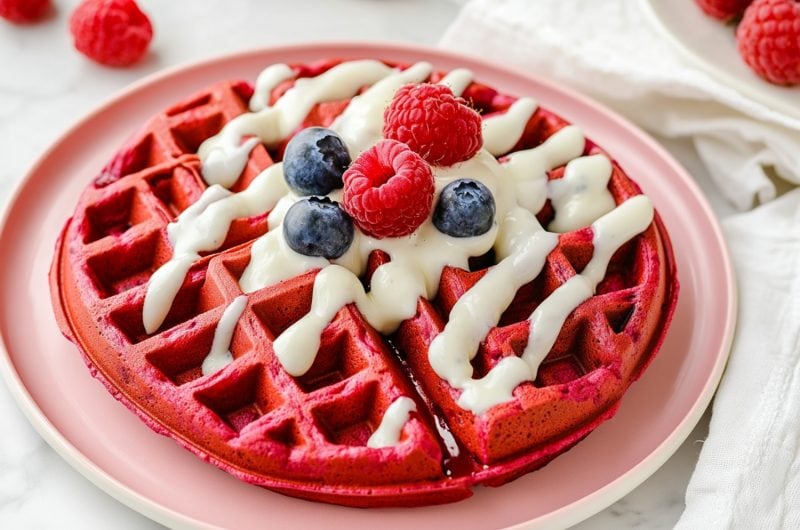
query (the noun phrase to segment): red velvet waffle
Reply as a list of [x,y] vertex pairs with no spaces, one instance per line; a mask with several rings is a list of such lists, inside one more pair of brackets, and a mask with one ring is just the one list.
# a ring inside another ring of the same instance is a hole
[[[613,415],[624,392],[651,361],[663,339],[675,305],[678,288],[668,237],[657,215],[650,227],[617,251],[596,294],[571,313],[533,383],[523,383],[514,390],[514,400],[477,415],[456,405],[459,392],[433,372],[427,358],[428,345],[443,328],[452,305],[494,264],[492,254],[472,259],[471,270],[445,268],[436,300],[419,299],[417,315],[403,323],[395,334],[385,337],[373,330],[352,304],[342,309],[323,333],[321,347],[313,366],[304,376],[291,377],[278,361],[270,345],[279,334],[309,311],[315,271],[251,293],[230,345],[234,362],[213,375],[203,376],[200,369],[225,306],[242,293],[237,280],[250,259],[250,243],[267,230],[266,215],[235,220],[221,249],[204,255],[190,270],[163,325],[151,336],[142,327],[142,309],[148,278],[172,256],[165,226],[199,197],[207,186],[200,175],[199,144],[246,110],[253,88],[243,81],[219,84],[156,116],[123,148],[84,192],[59,241],[50,276],[55,311],[63,333],[78,346],[93,375],[153,429],[171,437],[197,455],[244,480],[294,496],[354,506],[417,505],[449,502],[467,497],[475,484],[499,485],[547,463]],[[498,326],[490,332],[472,363],[477,377],[485,374],[505,356],[519,355],[527,343],[528,317],[541,301],[584,267],[593,254],[591,228],[561,234],[540,275],[520,290]],[[418,408],[404,428],[400,445],[375,449],[365,445],[389,405],[399,396],[412,396]],[[515,150],[536,146],[568,123],[541,107],[531,118]],[[485,116],[506,110],[515,99],[473,82],[462,96]],[[257,145],[233,191],[244,189],[259,172],[280,158],[282,149],[271,151]],[[315,105],[302,126],[329,125],[348,103],[343,101]],[[641,191],[616,164],[608,188],[618,204]],[[328,61],[316,65],[295,67],[298,76],[316,76],[338,62]],[[388,258],[378,251],[370,257],[370,272]],[[272,91],[273,102],[295,81],[290,79]],[[545,224],[554,215],[549,203],[537,216]],[[561,178],[563,167],[550,172],[550,179]],[[587,141],[586,154],[600,149]]]

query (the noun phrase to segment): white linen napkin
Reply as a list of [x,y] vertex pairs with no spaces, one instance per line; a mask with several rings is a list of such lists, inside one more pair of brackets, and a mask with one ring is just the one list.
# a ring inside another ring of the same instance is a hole
[[[471,0],[441,39],[444,47],[494,60],[502,56],[503,64],[567,84],[598,99],[645,128],[666,137],[690,137],[721,192],[740,210],[775,199],[776,189],[765,168],[770,165],[787,181],[800,184],[800,121],[786,117],[744,97],[694,67],[649,25],[639,3],[626,0],[587,1],[583,0]],[[737,270],[740,293],[739,322],[730,361],[715,399],[709,434],[686,493],[686,508],[677,526],[681,529],[712,528],[800,528],[800,264],[800,188],[750,212],[728,217],[723,224]]]
[[741,210],[772,199],[776,196],[775,186],[765,173],[765,167],[772,166],[782,178],[800,184],[800,121],[773,111],[744,97],[691,65],[651,26],[638,2],[627,0],[584,1],[573,0],[474,0],[465,6],[440,41],[442,46],[495,61],[502,57],[503,64],[562,82],[594,97],[647,129],[668,137],[692,137],[699,154],[724,195]]
[[686,508],[676,528],[685,530],[727,528],[800,528],[800,343],[800,202],[800,189],[796,189],[774,201],[750,212],[726,218],[723,226],[737,271],[740,310],[733,350],[715,399],[709,433],[686,493]]

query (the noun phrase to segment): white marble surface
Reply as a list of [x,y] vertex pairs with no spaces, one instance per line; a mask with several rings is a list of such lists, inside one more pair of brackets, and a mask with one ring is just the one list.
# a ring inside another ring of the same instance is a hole
[[[165,67],[228,52],[257,46],[334,39],[368,39],[433,45],[458,9],[458,0],[312,0],[289,2],[271,2],[254,0],[175,2],[140,0],[140,5],[152,15],[156,33],[152,52],[145,62],[128,70],[105,69],[91,63],[72,50],[67,29],[67,16],[77,2],[55,0],[57,11],[49,20],[31,27],[14,27],[0,20],[0,204],[6,205],[13,187],[36,159],[67,127],[112,94],[133,81]],[[155,528],[159,526],[108,496],[71,468],[37,435],[17,407],[6,388],[0,385],[0,502],[0,528]],[[643,528],[671,528],[681,513],[685,489],[707,429],[708,413],[680,449],[656,474],[622,500],[576,527],[583,530]],[[696,176],[721,216],[731,212],[710,185],[689,143],[672,141],[666,145]]]

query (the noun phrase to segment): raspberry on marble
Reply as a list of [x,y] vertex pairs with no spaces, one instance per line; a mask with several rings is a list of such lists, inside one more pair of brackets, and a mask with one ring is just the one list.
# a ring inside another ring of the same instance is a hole
[[70,18],[70,30],[73,36],[75,48],[91,59],[103,65],[118,67],[131,65],[142,59],[146,53],[153,36],[153,30],[149,18],[139,8],[134,0],[85,0],[75,9]]

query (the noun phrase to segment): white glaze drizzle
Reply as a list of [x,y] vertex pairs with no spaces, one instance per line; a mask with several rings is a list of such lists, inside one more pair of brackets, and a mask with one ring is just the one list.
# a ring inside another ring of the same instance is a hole
[[[346,254],[319,272],[315,279],[310,311],[284,331],[273,344],[276,354],[288,373],[296,376],[301,375],[311,367],[318,351],[321,332],[341,308],[350,303],[355,303],[359,310],[373,327],[383,333],[392,333],[403,321],[416,314],[417,300],[421,296],[431,300],[436,294],[442,269],[448,265],[467,269],[469,257],[481,255],[491,249],[495,241],[498,228],[497,223],[484,235],[468,238],[454,238],[440,232],[430,221],[426,221],[419,229],[408,237],[377,239],[365,235],[359,231]],[[437,193],[450,182],[467,175],[483,183],[492,191],[498,212],[507,212],[513,203],[512,189],[503,185],[501,167],[490,154],[483,151],[461,165],[445,168],[433,168]],[[370,253],[378,249],[388,252],[392,260],[376,269],[370,281],[371,291],[366,293],[358,277]],[[259,250],[258,254],[254,251],[248,268],[264,269],[261,259],[283,260],[283,257],[268,257]],[[249,291],[270,285],[249,283],[242,289]]]
[[[431,344],[429,358],[436,358],[447,355],[459,357],[455,362],[431,364],[438,375],[448,380],[453,387],[465,389],[458,401],[459,405],[478,414],[497,404],[511,400],[513,390],[521,382],[535,380],[540,365],[555,342],[567,317],[583,302],[592,296],[598,284],[604,278],[609,261],[618,248],[633,237],[646,229],[653,220],[653,209],[649,198],[640,195],[627,200],[618,207],[598,219],[592,224],[594,249],[593,257],[581,273],[574,276],[551,293],[534,311],[529,319],[529,332],[528,343],[521,357],[506,357],[481,379],[471,379],[472,367],[469,363],[483,337],[470,344],[456,341],[455,346],[468,349],[452,351],[454,339],[450,339],[447,327]],[[522,259],[519,249],[514,249],[509,259]],[[470,294],[471,289],[456,304],[451,312],[451,319],[462,300]]]
[[307,256],[297,253],[288,246],[280,230],[271,230],[262,237],[256,240],[251,248],[251,263],[255,256],[259,257],[260,267],[246,267],[239,281],[241,290],[246,293],[251,293],[265,286],[273,285],[286,279],[300,275],[307,271],[325,267],[330,263],[326,258]]
[[415,402],[410,398],[405,396],[401,396],[392,402],[385,412],[383,416],[380,424],[367,441],[367,446],[371,448],[377,448],[394,446],[398,445],[403,428],[410,418],[410,413],[417,410]]
[[247,298],[244,294],[235,298],[225,309],[215,330],[211,348],[208,354],[204,360],[201,367],[202,374],[206,376],[214,373],[233,362],[233,356],[229,350],[234,331],[239,320],[247,304]]
[[547,255],[558,243],[557,235],[545,232],[533,214],[518,206],[506,215],[495,248],[498,262],[469,290],[460,298],[451,310],[445,329],[434,339],[429,348],[428,358],[434,371],[454,388],[465,390],[458,405],[476,412],[510,399],[510,392],[522,381],[529,380],[530,370],[515,365],[510,375],[501,376],[504,367],[480,380],[472,380],[473,370],[471,363],[481,342],[492,327],[496,326],[503,312],[510,304],[519,288],[537,277],[545,264]]
[[148,284],[143,306],[143,322],[146,333],[154,333],[163,322],[182,283],[192,264],[200,258],[200,252],[216,250],[224,241],[231,223],[234,219],[256,215],[268,211],[288,191],[279,163],[269,167],[255,178],[247,189],[234,194],[218,185],[208,187],[199,200],[184,211],[167,227],[168,235],[173,247],[173,254],[170,260],[155,271]]
[[204,180],[210,185],[219,185],[225,188],[231,187],[238,179],[249,158],[250,153],[259,143],[258,138],[249,138],[240,144],[230,146],[223,157],[218,151],[213,151],[205,162],[202,169]]
[[288,136],[300,125],[314,105],[321,102],[340,100],[351,97],[363,86],[373,84],[392,73],[393,69],[378,61],[368,60],[343,62],[316,77],[299,79],[274,105],[253,113],[245,113],[228,122],[220,133],[208,139],[200,146],[198,153],[203,162],[203,176],[210,184],[236,182],[248,160],[240,155],[242,139],[253,135],[266,145],[272,147]]
[[[373,83],[369,90],[354,99],[337,122],[339,130],[357,146],[359,140],[365,147],[379,139],[382,131],[383,110],[390,101],[395,90],[406,83],[423,81],[430,74],[431,66],[427,63],[418,63],[403,71],[395,71],[376,61],[355,61],[341,64],[316,78],[301,79],[273,106],[253,114],[244,114],[228,123],[218,135],[205,141],[199,150],[204,170],[210,165],[216,168],[227,168],[241,155],[237,147],[228,150],[226,142],[238,142],[242,135],[253,133],[255,129],[246,126],[263,126],[259,120],[285,123],[287,112],[290,116],[287,136],[296,128],[305,116],[290,106],[291,111],[285,111],[287,98],[309,109],[318,101],[346,97],[366,84]],[[234,195],[217,185],[210,186],[198,202],[181,214],[168,228],[169,233],[181,234],[179,243],[170,235],[174,255],[166,264],[157,270],[149,282],[144,304],[143,319],[145,330],[151,334],[161,325],[190,267],[199,257],[200,252],[218,249],[233,219],[269,212],[288,192],[282,173],[282,163],[271,166],[257,176],[246,190]],[[263,281],[276,282],[311,269],[324,266],[328,260],[310,258],[294,252],[282,241],[258,242],[255,246],[269,252],[277,245],[284,247],[280,268],[264,273],[246,271],[243,287],[246,293],[266,285]],[[289,195],[289,200],[283,200],[278,211],[284,213],[296,198]],[[270,227],[278,226],[282,215],[280,219],[270,216]],[[236,181],[241,171],[241,167],[234,173],[226,173]],[[350,90],[335,86],[337,81],[345,82]],[[386,77],[383,83],[375,83],[374,78]],[[206,212],[210,202],[220,202]],[[270,240],[278,239],[279,235],[269,235]],[[272,134],[274,142],[283,139]],[[371,131],[369,135],[356,131]]]
[[473,77],[473,73],[469,70],[464,68],[457,68],[446,74],[439,82],[439,84],[445,85],[450,88],[454,95],[459,96],[463,94],[463,93],[472,81]]
[[495,156],[504,155],[512,149],[522,135],[526,125],[539,106],[533,99],[525,97],[517,100],[503,113],[490,116],[483,120],[484,148]]
[[548,182],[548,195],[555,211],[555,217],[548,227],[549,231],[561,233],[576,230],[588,226],[596,219],[614,209],[616,205],[613,197],[608,189],[608,184],[612,171],[612,164],[605,155],[594,155],[574,159],[567,164],[562,178]]
[[[467,177],[482,181],[492,192],[497,205],[496,226],[480,237],[455,239],[440,233],[429,220],[409,237],[377,240],[358,232],[348,252],[332,264],[325,259],[303,257],[289,249],[277,228],[296,197],[286,191],[280,164],[272,165],[243,192],[210,202],[224,205],[213,209],[209,203],[188,221],[212,227],[212,220],[227,220],[274,209],[269,215],[270,232],[254,243],[250,262],[240,281],[244,291],[248,293],[311,269],[322,268],[315,278],[311,311],[281,334],[272,345],[288,373],[301,376],[314,362],[322,331],[341,308],[353,301],[368,322],[385,334],[415,313],[418,296],[434,298],[443,266],[467,267],[469,257],[483,254],[494,245],[499,261],[453,308],[446,329],[433,344],[458,343],[458,347],[431,346],[430,360],[437,373],[463,392],[458,404],[476,413],[511,399],[512,390],[521,382],[534,379],[539,365],[535,361],[550,338],[538,337],[543,321],[564,319],[582,301],[588,285],[592,293],[615,249],[645,228],[652,220],[652,207],[646,198],[631,200],[595,221],[595,256],[577,281],[564,283],[562,293],[532,316],[529,345],[523,358],[506,357],[482,379],[473,379],[470,361],[484,335],[496,323],[519,287],[539,275],[547,255],[557,243],[557,236],[542,229],[535,216],[548,197],[547,171],[581,156],[585,138],[576,126],[564,127],[537,148],[511,154],[501,164],[485,149],[469,160],[448,168],[434,168],[437,192],[453,179]],[[354,61],[361,64],[358,74],[368,73],[374,77],[358,79],[354,69],[339,65],[350,89],[369,84],[373,87],[354,99],[334,125],[353,153],[361,152],[381,137],[383,111],[395,90],[407,82],[421,81],[430,73],[430,65],[420,63],[401,73],[370,61]],[[266,131],[276,118],[256,120],[270,110],[289,106],[282,101],[290,94],[309,109],[313,102],[305,90],[319,94],[319,78],[300,81],[273,105],[240,122],[259,125],[249,129],[234,120],[217,136],[204,143],[206,160],[215,152],[235,157],[234,147],[244,135],[256,133],[262,142],[277,141],[294,130]],[[523,98],[504,115],[494,117],[484,132],[484,143],[499,150],[505,145],[514,146],[536,104]],[[393,260],[374,271],[370,293],[365,293],[359,279],[371,250],[386,250]],[[575,170],[593,182],[603,180],[598,170],[602,162],[579,162]],[[468,85],[471,75],[463,70],[444,80],[459,92]],[[191,237],[185,247],[209,246],[208,237]],[[233,201],[256,186],[260,191],[251,200]],[[171,298],[158,295],[159,302],[169,309]]]
[[[185,277],[193,263],[200,257],[199,252],[203,250],[210,250],[221,245],[227,230],[227,226],[204,225],[196,223],[201,214],[212,204],[232,195],[228,190],[216,185],[213,185],[206,189],[198,200],[183,211],[175,221],[167,226],[167,234],[173,249],[172,258],[153,273],[148,283],[148,287],[143,306],[143,322],[146,333],[152,333],[162,324]],[[195,230],[196,235],[192,237],[191,230]],[[195,243],[196,238],[202,240]]]
[[358,155],[383,137],[383,117],[385,109],[391,101],[395,92],[403,85],[422,82],[429,77],[432,71],[432,66],[425,62],[419,62],[402,71],[398,71],[388,74],[363,93],[353,98],[345,110],[334,122],[330,128],[338,133],[342,137],[350,152],[351,158],[355,159]]
[[530,319],[530,337],[522,357],[531,367],[534,378],[539,365],[552,347],[567,316],[579,305],[593,295],[596,288],[605,276],[608,265],[614,253],[625,243],[648,227],[653,220],[654,212],[650,199],[642,194],[631,198],[592,223],[594,249],[592,258],[580,274],[575,275],[559,287],[537,307]]
[[575,126],[568,126],[559,130],[539,146],[534,149],[519,151],[508,155],[503,164],[504,170],[515,183],[516,199],[520,206],[533,213],[538,213],[544,205],[547,199],[547,171],[566,163],[582,154],[585,143],[584,137],[580,129]]
[[294,69],[285,64],[278,63],[270,66],[263,70],[257,78],[254,92],[249,102],[249,108],[251,112],[258,112],[268,107],[271,93],[280,83],[289,79],[295,75]]

